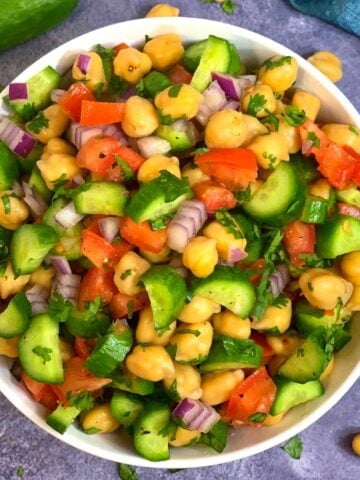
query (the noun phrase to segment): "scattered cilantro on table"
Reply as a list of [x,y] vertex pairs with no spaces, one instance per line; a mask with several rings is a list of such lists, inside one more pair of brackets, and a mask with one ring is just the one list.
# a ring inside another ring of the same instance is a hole
[[225,0],[221,1],[211,0],[201,0],[203,4],[204,2],[205,4],[214,3],[218,3],[223,11],[227,14],[229,15],[233,14],[236,8],[237,8],[237,4],[232,0]]
[[125,464],[119,464],[118,469],[118,474],[120,479],[123,480],[137,480],[138,478],[137,474],[135,470],[132,466]]
[[282,449],[291,457],[296,460],[300,459],[303,448],[303,445],[301,440],[298,435],[296,435],[293,437],[284,444],[281,448]]

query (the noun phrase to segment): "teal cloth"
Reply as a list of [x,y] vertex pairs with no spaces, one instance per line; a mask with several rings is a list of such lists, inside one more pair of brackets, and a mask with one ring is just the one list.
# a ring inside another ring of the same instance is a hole
[[336,25],[357,35],[360,36],[360,0],[289,0],[291,5],[305,14],[317,17]]

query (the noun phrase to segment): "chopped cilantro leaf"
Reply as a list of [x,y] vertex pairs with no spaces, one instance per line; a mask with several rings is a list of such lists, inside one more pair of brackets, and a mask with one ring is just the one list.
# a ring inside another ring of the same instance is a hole
[[288,440],[288,441],[285,445],[281,447],[288,455],[294,459],[300,459],[303,448],[303,445],[301,440],[297,435]]
[[320,140],[318,136],[313,132],[308,132],[307,135],[306,139],[310,141],[315,147],[320,148]]
[[238,203],[239,202],[245,202],[250,200],[251,196],[251,189],[250,184],[245,190],[241,191],[234,192],[235,197]]
[[98,433],[102,431],[100,428],[93,427],[86,430],[82,430],[88,435],[93,435]]
[[27,129],[34,133],[38,134],[43,129],[48,127],[49,125],[49,121],[44,115],[43,111],[41,111],[28,123],[27,124]]
[[277,161],[277,157],[271,153],[263,152],[262,155],[265,159],[269,160],[269,164],[268,166],[269,170],[273,170]]
[[2,202],[4,207],[4,212],[6,215],[11,213],[11,204],[10,199],[8,194],[3,194],[1,197]]
[[359,131],[355,126],[351,125],[350,125],[349,128],[350,131],[356,135],[358,135],[359,137],[360,133]]
[[179,394],[177,390],[177,380],[175,379],[172,383],[169,390],[167,390],[167,393],[170,398],[175,401],[180,401],[181,399]]
[[91,302],[83,302],[85,303],[85,307],[88,312],[90,316],[95,316],[99,311],[102,305],[102,301],[100,296],[96,296]]
[[129,84],[122,78],[118,76],[114,75],[113,74],[108,82],[108,91],[110,95],[114,95],[116,94],[120,95],[124,93],[129,88]]
[[274,60],[271,58],[265,60],[261,66],[262,68],[263,66],[267,69],[265,70],[272,70],[278,67],[282,66],[286,63],[291,64],[292,57],[288,56],[284,56]]
[[21,116],[24,122],[29,122],[36,114],[36,109],[34,103],[30,104],[29,102],[22,107],[22,111]]
[[248,421],[254,423],[262,423],[265,419],[267,415],[266,413],[258,412],[256,412],[248,417]]
[[236,218],[229,213],[226,209],[222,208],[216,212],[215,217],[217,221],[227,229],[228,233],[233,235],[235,239],[240,239],[244,238],[244,234],[243,233],[240,226],[236,220]]
[[320,267],[318,268],[330,267],[331,265],[331,260],[323,259],[319,257],[314,253],[315,254],[306,253],[302,253],[304,254],[299,254],[299,259],[303,261],[305,267],[309,268]]
[[287,105],[285,108],[283,115],[286,121],[290,126],[297,127],[301,125],[305,122],[306,118],[306,115],[304,110],[300,111],[298,107],[294,105]]
[[150,221],[151,228],[154,232],[155,231],[165,228],[167,225],[168,221],[172,219],[173,218],[173,214],[168,214]]
[[16,474],[19,478],[22,478],[24,476],[25,470],[24,472],[24,467],[21,465],[20,465],[17,467]]
[[237,4],[232,0],[224,0],[220,2],[215,0],[200,0],[205,4],[209,4],[216,3],[220,4],[221,9],[227,14],[229,15],[233,14],[235,9],[237,8]]
[[121,169],[123,180],[125,182],[130,180],[134,177],[134,173],[133,171],[126,161],[120,157],[116,155],[115,156],[115,160],[117,164]]
[[227,441],[228,433],[228,426],[226,422],[218,421],[212,428],[208,433],[201,435],[199,442],[213,448],[216,452],[221,453],[224,449],[226,445]]
[[132,319],[134,311],[134,303],[131,299],[130,301],[128,301],[127,305],[128,311],[128,315],[126,316],[130,319]]
[[157,109],[157,112],[160,118],[161,124],[166,126],[170,125],[175,122],[176,119],[173,118],[169,115],[165,115],[163,114],[161,109]]
[[178,97],[180,91],[182,87],[182,84],[177,84],[169,88],[168,92],[168,96],[172,98],[174,98]]
[[53,181],[52,181],[54,188],[54,190],[57,190],[63,186],[68,181],[67,177],[65,173],[63,173],[60,177]]
[[53,296],[48,303],[48,314],[55,320],[61,322],[65,322],[69,316],[70,312],[73,307],[72,303],[64,298],[59,292],[55,292]]
[[118,474],[120,479],[123,480],[137,480],[138,478],[137,474],[135,470],[132,466],[125,464],[120,464],[118,467]]
[[267,113],[269,113],[269,115],[260,119],[260,121],[261,123],[267,125],[265,124],[273,125],[274,129],[274,131],[278,131],[279,129],[279,119],[273,114],[266,110]]
[[95,403],[93,397],[92,397],[90,392],[86,391],[84,391],[77,395],[73,395],[69,391],[66,396],[70,404],[76,408],[81,411],[85,411],[89,410],[93,408]]
[[46,362],[51,361],[51,357],[52,349],[47,347],[44,347],[40,345],[38,345],[32,349],[32,352],[43,359],[43,363],[45,364]]
[[177,334],[192,334],[196,336],[197,337],[201,335],[201,331],[199,330],[195,330],[188,328],[183,328],[179,330],[177,330]]
[[120,275],[120,279],[123,280],[124,280],[128,277],[132,275],[132,269],[127,269]]
[[174,469],[168,469],[168,471],[170,474],[174,474],[178,472],[184,470],[179,468],[179,469],[172,468]]
[[277,297],[276,297],[272,304],[272,306],[274,306],[278,308],[280,308],[287,305],[288,299],[284,294],[281,294]]
[[304,357],[304,350],[303,348],[299,348],[297,351],[296,355],[298,356],[296,357]]
[[256,95],[251,95],[247,110],[248,115],[256,116],[258,112],[262,111],[267,102],[265,96],[258,93],[254,94]]

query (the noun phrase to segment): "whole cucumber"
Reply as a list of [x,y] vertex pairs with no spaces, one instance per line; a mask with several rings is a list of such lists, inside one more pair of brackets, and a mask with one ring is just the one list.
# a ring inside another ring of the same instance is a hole
[[7,49],[32,38],[62,22],[74,9],[77,6],[78,0],[1,0],[0,17],[0,51]]

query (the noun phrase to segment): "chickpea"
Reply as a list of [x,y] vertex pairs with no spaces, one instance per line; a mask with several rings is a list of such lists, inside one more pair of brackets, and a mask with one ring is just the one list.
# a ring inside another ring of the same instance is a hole
[[281,422],[284,416],[284,413],[280,413],[280,414],[273,416],[269,414],[267,415],[265,419],[262,423],[262,425],[268,426],[272,426],[277,424]]
[[266,334],[266,340],[269,345],[273,351],[275,355],[282,355],[285,357],[289,357],[300,347],[304,340],[300,336],[297,332],[291,330],[283,334],[275,336],[275,335]]
[[74,350],[71,344],[64,340],[65,339],[60,338],[60,349],[61,359],[63,363],[64,363],[71,359],[74,355]]
[[39,285],[49,290],[51,289],[52,285],[52,280],[56,273],[54,267],[50,266],[49,265],[46,269],[44,266],[41,266],[37,269],[31,274],[29,283],[32,285]]
[[277,374],[278,370],[283,363],[285,362],[286,358],[284,355],[273,355],[267,365],[267,369],[271,377],[275,376]]
[[42,128],[38,133],[34,132],[30,129],[30,132],[41,142],[46,144],[51,138],[57,138],[63,134],[68,124],[69,120],[68,116],[64,112],[62,108],[58,104],[53,104],[48,107],[42,112],[45,119],[47,120],[48,124]]
[[18,347],[19,337],[14,337],[10,339],[5,339],[0,337],[0,356],[2,355],[11,358],[16,358],[19,356]]
[[360,132],[357,128],[352,125],[340,124],[327,124],[322,127],[322,130],[327,136],[330,140],[341,146],[348,146],[354,149],[358,153],[360,153]]
[[176,17],[179,16],[180,10],[176,7],[165,3],[161,3],[153,6],[150,10],[146,15],[145,17],[147,18],[158,17],[168,17],[172,16]]
[[259,79],[262,83],[271,87],[273,91],[282,92],[288,89],[293,85],[297,78],[298,66],[296,59],[290,56],[283,56],[277,55],[266,60],[261,67],[258,74]]
[[194,430],[188,430],[184,428],[179,426],[176,431],[175,434],[175,438],[169,440],[169,444],[174,447],[182,447],[189,446],[194,444],[199,440],[201,436],[201,432]]
[[114,269],[114,282],[119,291],[127,295],[135,295],[139,293],[143,290],[138,284],[140,278],[151,266],[151,264],[136,253],[132,251],[130,251],[123,255]]
[[185,305],[182,311],[179,316],[179,320],[185,323],[195,323],[209,320],[212,315],[221,311],[221,306],[212,300],[201,296],[195,295],[188,304]]
[[4,300],[10,296],[15,294],[22,290],[29,281],[30,279],[30,275],[20,275],[15,277],[11,261],[8,261],[4,274],[0,278],[0,297]]
[[49,158],[53,154],[65,154],[73,156],[77,155],[76,154],[76,149],[70,144],[64,140],[60,138],[51,138],[47,143],[44,148],[43,152],[41,156],[41,160],[45,160]]
[[343,273],[345,278],[349,281],[355,286],[360,286],[360,251],[355,251],[347,254],[342,257],[340,265],[342,273]]
[[[173,119],[183,118],[190,119],[196,116],[203,98],[202,94],[195,89],[191,85],[183,84],[179,84],[174,86],[166,88],[156,95],[154,102],[156,106],[161,112],[165,116],[169,115]],[[175,88],[181,88],[177,91],[175,97],[173,94]]]
[[335,363],[335,359],[333,355],[330,360],[325,369],[320,376],[319,380],[323,383],[324,382],[328,379],[332,372],[334,368]]
[[255,155],[259,166],[265,169],[273,170],[282,161],[289,161],[289,149],[287,140],[280,132],[271,132],[270,134],[258,136],[247,148],[251,150]]
[[265,125],[260,122],[257,118],[251,115],[244,114],[243,117],[247,125],[247,134],[245,139],[243,143],[242,144],[243,147],[246,147],[254,141],[257,136],[262,135],[268,133],[268,130]]
[[286,120],[282,116],[278,118],[279,120],[278,133],[284,136],[287,141],[288,148],[288,152],[291,154],[295,153],[299,151],[301,147],[301,141],[298,129],[297,127],[294,127],[288,124]]
[[238,339],[249,339],[251,332],[251,326],[249,318],[243,319],[239,316],[228,310],[227,310],[214,315],[213,315],[212,319],[214,330],[218,334]]
[[137,178],[139,182],[145,183],[150,181],[159,176],[162,170],[166,170],[174,175],[179,178],[181,178],[181,174],[179,164],[179,160],[176,156],[169,157],[162,155],[155,155],[148,158],[140,167],[137,173]]
[[198,363],[208,355],[212,343],[213,335],[213,329],[210,322],[200,322],[196,323],[192,323],[190,329],[194,331],[194,332],[185,333],[189,331],[189,324],[179,324],[174,334],[170,340],[170,345],[174,345],[176,348],[175,361],[183,363],[191,363],[193,364]]
[[329,51],[318,51],[307,59],[307,60],[325,75],[334,83],[338,82],[343,76],[342,65],[340,58],[333,53]]
[[174,361],[175,372],[174,376],[169,377],[163,380],[164,388],[169,391],[173,386],[176,381],[176,391],[180,399],[189,398],[195,399],[199,399],[202,395],[201,384],[201,377],[199,371],[194,367],[190,365],[185,365],[175,362]]
[[358,311],[360,311],[360,286],[354,285],[354,289],[352,295],[350,299],[346,305],[347,309],[350,309],[351,312]]
[[37,165],[45,182],[47,186],[50,190],[55,190],[54,183],[60,179],[69,180],[76,176],[81,174],[81,170],[77,165],[75,157],[71,155],[62,153],[54,153],[45,159],[47,160],[41,159],[37,161]]
[[114,73],[122,78],[131,84],[137,84],[141,79],[144,76],[150,71],[152,67],[152,63],[151,58],[147,54],[140,51],[135,48],[130,47],[130,48],[121,49],[116,56],[113,62],[114,68]]
[[143,50],[151,59],[154,69],[162,71],[166,70],[180,61],[184,53],[184,48],[180,36],[176,34],[163,34],[155,37],[147,42],[144,46]]
[[[269,113],[274,113],[276,109],[276,99],[274,95],[273,90],[267,85],[256,85],[248,88],[245,92],[245,94],[242,100],[242,110],[248,114],[260,118],[265,117],[269,115]],[[263,102],[259,102],[260,99]]]
[[16,195],[14,191],[10,190],[5,190],[0,193],[0,226],[5,228],[9,230],[15,230],[19,228],[27,219],[29,215],[29,210],[24,200],[20,198]]
[[328,270],[320,268],[312,268],[301,274],[299,281],[299,285],[305,297],[312,306],[323,309],[328,310],[334,309],[340,298],[343,305],[346,305],[352,294],[353,290],[353,285],[345,280],[341,277]]
[[218,261],[218,253],[216,247],[216,240],[208,238],[204,236],[197,236],[191,240],[185,248],[182,259],[184,266],[190,270],[196,276],[202,278],[209,276],[213,272]]
[[299,90],[296,91],[292,99],[291,104],[298,107],[300,111],[303,110],[305,111],[306,117],[314,121],[319,113],[321,104],[320,99],[316,96],[307,92]]
[[[72,77],[76,80],[86,80],[86,86],[92,90],[96,90],[98,84],[102,84],[106,87],[107,82],[103,67],[103,63],[101,57],[97,53],[93,52],[86,52],[78,55],[73,65],[72,70]],[[80,55],[85,55],[90,58],[87,73],[83,73],[78,66],[78,62]]]
[[86,431],[94,428],[99,429],[99,433],[108,433],[112,432],[116,430],[120,427],[120,423],[113,417],[109,404],[104,404],[102,405],[98,405],[93,408],[85,413],[82,418],[82,428]]
[[160,126],[160,120],[152,103],[147,99],[136,96],[132,96],[127,101],[125,107],[124,115],[122,123],[122,127],[124,131],[128,136],[136,138],[145,137],[150,135]]
[[183,168],[181,174],[183,178],[188,178],[190,187],[191,187],[200,182],[210,180],[210,177],[204,173],[201,169],[197,167],[193,167],[190,163]]
[[136,332],[135,336],[138,343],[150,343],[154,345],[158,345],[165,346],[169,343],[170,338],[173,334],[175,330],[176,326],[176,322],[173,322],[165,332],[160,335],[155,329],[154,327],[152,310],[151,307],[146,307],[145,309],[141,310],[138,323],[136,328]]
[[355,435],[352,440],[352,448],[355,454],[359,456],[360,456],[360,433],[359,433]]
[[265,311],[261,318],[252,322],[251,327],[252,329],[263,331],[275,329],[277,333],[281,334],[287,331],[289,327],[291,322],[292,310],[292,304],[291,300],[287,298],[285,305],[273,306],[269,306]]
[[231,109],[224,109],[213,114],[210,118],[205,128],[205,143],[210,148],[235,148],[241,146],[247,137],[248,129],[247,124],[243,117],[243,114]]
[[202,377],[201,387],[203,392],[201,398],[204,403],[211,406],[218,405],[229,400],[234,390],[244,379],[244,371],[240,369],[232,371],[211,373]]
[[151,345],[147,346],[141,345],[137,345],[130,354],[126,357],[125,362],[126,367],[130,372],[138,377],[154,382],[157,382],[163,380],[168,377],[173,377],[175,373],[175,368],[170,356],[163,346],[157,345]]
[[309,185],[309,194],[323,198],[327,200],[329,200],[332,189],[332,187],[330,183],[325,179],[322,178],[318,180]]
[[153,253],[145,250],[139,249],[139,252],[141,255],[143,257],[152,264],[160,264],[169,262],[171,257],[171,251],[169,247],[165,246],[164,246],[162,250],[158,253]]
[[230,233],[226,227],[222,225],[217,221],[213,221],[203,229],[203,234],[208,238],[216,240],[216,248],[220,258],[226,261],[229,257],[229,253],[231,248],[237,248],[241,250],[245,250],[247,242],[245,238],[236,238],[234,234]]

